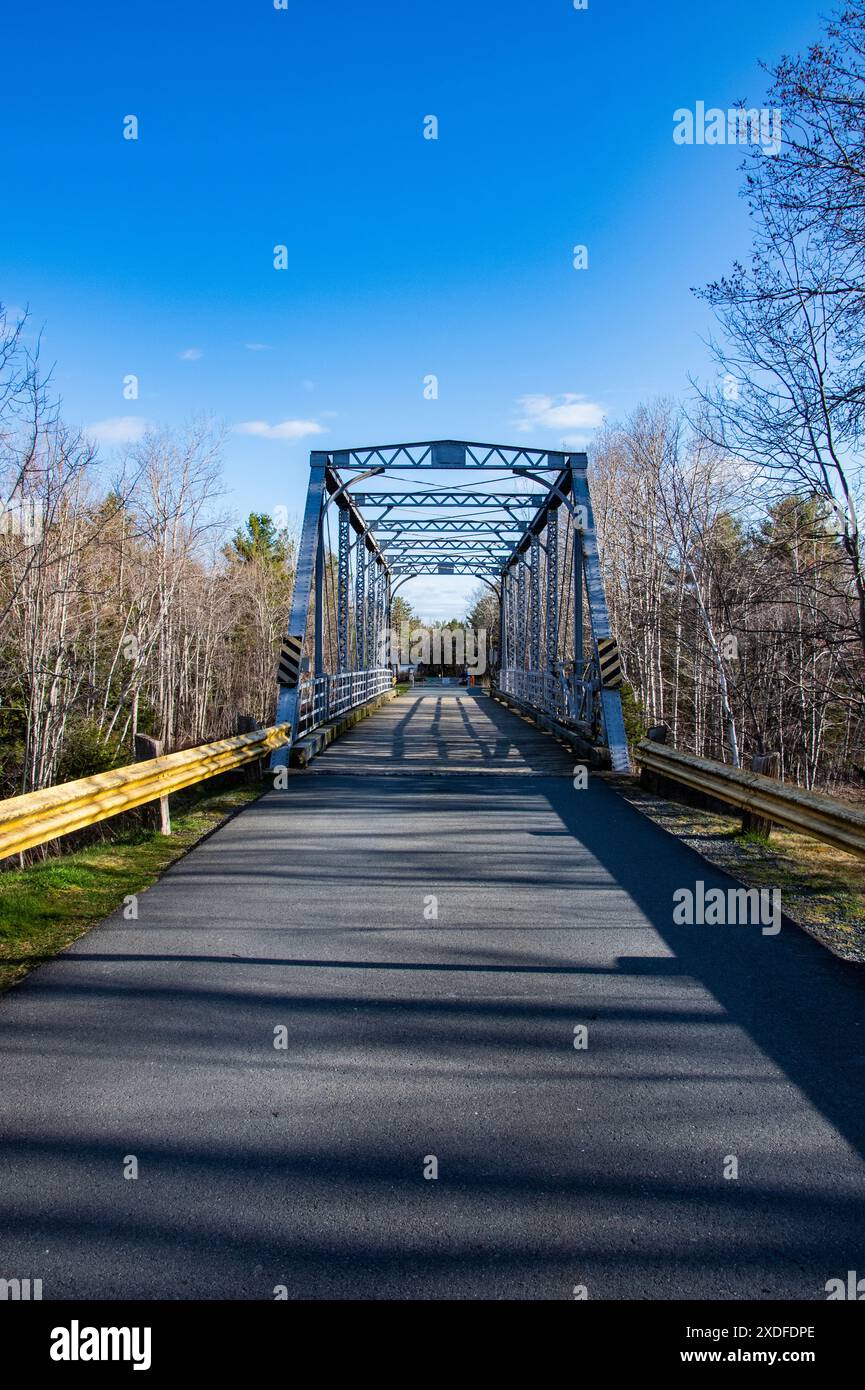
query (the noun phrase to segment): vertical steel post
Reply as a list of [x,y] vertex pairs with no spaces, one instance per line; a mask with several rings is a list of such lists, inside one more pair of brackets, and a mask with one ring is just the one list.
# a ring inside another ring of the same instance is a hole
[[348,670],[349,602],[350,554],[350,520],[347,506],[341,506],[339,512],[338,545],[338,610],[337,617],[338,639],[338,668],[341,673]]
[[540,576],[540,538],[536,535],[532,535],[531,544],[530,624],[531,649],[529,663],[532,670],[539,671],[541,667],[541,599]]
[[379,567],[375,556],[371,555],[368,559],[367,598],[366,666],[373,670],[378,664],[377,652],[378,630],[378,614],[380,598],[380,578]]
[[580,680],[583,674],[584,654],[583,615],[583,566],[582,533],[573,522],[573,592],[574,614],[574,655],[575,677]]
[[364,670],[366,663],[365,659],[366,633],[366,550],[363,537],[359,536],[356,543],[355,608],[355,656],[354,667],[358,670]]
[[517,580],[517,638],[515,658],[515,663],[520,669],[524,669],[526,662],[526,609],[527,569],[524,561],[520,559],[518,563]]
[[[573,500],[585,508],[586,529],[581,533],[585,582],[596,658],[598,639],[612,636],[600,565],[592,504],[585,469],[574,474]],[[600,692],[606,738],[614,771],[630,772],[630,758],[619,690],[602,688]]]
[[391,648],[391,635],[393,624],[393,599],[391,578],[387,572],[383,571],[382,616],[384,627],[380,658],[380,664],[390,666],[393,659],[393,654]]
[[499,667],[501,673],[509,668],[510,654],[508,648],[508,625],[509,621],[508,608],[508,571],[503,571],[501,578],[499,601]]
[[379,642],[381,587],[381,573],[376,559],[372,558],[370,562],[370,574],[369,578],[370,592],[369,614],[367,644],[369,667],[376,668],[379,664]]
[[558,626],[559,622],[558,603],[558,509],[550,509],[547,516],[546,534],[547,538],[546,611],[546,669],[552,673],[558,657]]
[[516,570],[513,566],[508,572],[508,648],[509,666],[512,668],[518,665],[518,650],[517,627],[518,617],[516,597],[517,591],[517,575]]
[[324,510],[322,507],[318,522],[315,568],[314,663],[314,677],[324,675],[324,630],[326,618],[325,609],[325,568],[326,564],[324,536]]

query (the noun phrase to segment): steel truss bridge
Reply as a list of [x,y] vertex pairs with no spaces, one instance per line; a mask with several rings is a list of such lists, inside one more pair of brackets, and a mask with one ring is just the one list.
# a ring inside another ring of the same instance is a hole
[[[279,661],[278,723],[289,722],[294,740],[383,692],[392,683],[391,618],[394,596],[407,580],[422,575],[473,575],[494,590],[499,604],[499,641],[490,678],[499,690],[527,708],[576,729],[608,752],[614,769],[627,771],[629,759],[620,698],[622,673],[603,588],[585,454],[447,440],[312,453],[291,611]],[[287,759],[284,749],[274,755],[275,763]]]

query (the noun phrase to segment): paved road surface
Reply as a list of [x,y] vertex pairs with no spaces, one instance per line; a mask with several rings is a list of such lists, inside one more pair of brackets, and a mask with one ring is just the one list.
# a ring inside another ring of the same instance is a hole
[[[114,917],[0,1001],[0,1266],[0,1276],[42,1277],[45,1297],[270,1298],[279,1284],[293,1297],[568,1299],[579,1284],[594,1298],[823,1298],[826,1280],[865,1268],[865,1015],[861,977],[792,928],[771,939],[752,927],[672,927],[672,891],[695,883],[731,884],[624,802],[601,779],[574,791],[571,754],[480,694],[416,691],[364,722],[314,764],[226,825],[141,896],[137,923]],[[574,1026],[588,1026],[589,1049],[574,1050]],[[138,1180],[123,1179],[124,1158],[137,1157]],[[738,1158],[739,1179],[724,1180],[726,1156]],[[427,1155],[438,1159],[438,1179],[423,1178]]]

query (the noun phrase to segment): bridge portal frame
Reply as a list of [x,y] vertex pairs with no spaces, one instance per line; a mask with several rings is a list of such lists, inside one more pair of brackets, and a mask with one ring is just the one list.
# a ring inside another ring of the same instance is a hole
[[[293,740],[331,718],[382,693],[391,683],[389,636],[394,593],[410,578],[434,574],[472,575],[495,589],[500,607],[497,683],[502,693],[577,727],[608,747],[613,766],[624,771],[630,766],[620,695],[622,672],[603,587],[585,454],[447,440],[312,453],[292,602],[278,666],[277,720],[291,724]],[[406,490],[357,488],[396,469],[417,471],[420,485]],[[436,486],[423,479],[423,472],[463,471],[472,477],[472,486]],[[503,471],[532,491],[502,491],[499,474]],[[330,516],[337,510],[337,549],[330,545]],[[590,656],[586,656],[584,605],[591,630]],[[273,762],[286,762],[287,750],[278,750]]]

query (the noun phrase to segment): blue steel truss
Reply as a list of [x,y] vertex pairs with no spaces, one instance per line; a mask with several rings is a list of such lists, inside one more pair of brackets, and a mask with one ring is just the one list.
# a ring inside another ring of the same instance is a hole
[[521,508],[541,506],[547,498],[545,493],[520,494],[516,493],[464,493],[460,491],[432,490],[427,492],[390,492],[353,494],[358,506],[366,506],[370,498],[374,499],[371,505],[388,509],[395,507],[438,508],[502,509],[508,512]]
[[377,464],[385,468],[423,468],[440,470],[461,469],[495,469],[504,468],[516,473],[530,469],[544,469],[561,470],[569,456],[565,453],[517,446],[483,444],[449,440],[370,447],[333,452],[330,456],[333,466],[340,469],[367,469]]
[[[493,680],[518,704],[544,713],[609,749],[612,765],[624,771],[630,765],[616,674],[618,669],[601,575],[584,454],[448,440],[312,453],[292,605],[279,664],[278,720],[291,723],[293,739],[384,691],[393,681],[389,638],[394,592],[407,579],[422,575],[474,575],[491,586],[499,598],[499,636]],[[393,483],[406,468],[439,473],[464,469],[471,477],[467,487],[429,477],[409,489],[393,490]],[[604,648],[603,680],[597,642]]]

